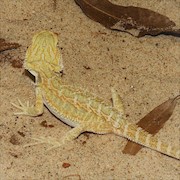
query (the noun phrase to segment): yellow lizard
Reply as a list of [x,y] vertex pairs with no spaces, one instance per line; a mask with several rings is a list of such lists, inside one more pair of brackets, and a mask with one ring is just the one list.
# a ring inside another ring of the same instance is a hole
[[65,144],[79,136],[82,133],[86,131],[101,134],[113,133],[120,136],[127,138],[135,142],[167,155],[180,160],[180,150],[168,144],[162,142],[145,131],[136,125],[129,122],[124,118],[123,106],[119,96],[113,88],[112,89],[113,106],[104,103],[103,100],[97,97],[92,94],[75,87],[65,84],[59,74],[59,72],[63,69],[62,58],[57,47],[58,39],[57,35],[49,31],[42,31],[36,34],[35,34],[32,40],[32,45],[28,48],[24,64],[25,69],[26,69],[35,76],[36,96],[36,101],[35,106],[30,106],[28,101],[25,105],[18,98],[19,105],[13,103],[11,104],[22,111],[14,114],[19,115],[37,116],[43,113],[43,105],[45,104],[48,109],[58,118],[73,128],[63,137],[58,141],[53,140],[50,138],[35,138],[38,142],[35,144],[44,143],[53,144],[53,147],[58,147]]

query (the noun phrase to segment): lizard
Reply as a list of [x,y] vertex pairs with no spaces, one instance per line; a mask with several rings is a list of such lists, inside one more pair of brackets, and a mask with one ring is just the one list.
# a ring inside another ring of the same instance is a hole
[[59,141],[53,140],[49,137],[43,137],[33,138],[38,142],[34,144],[47,143],[53,145],[52,148],[56,148],[65,144],[75,139],[83,132],[91,132],[99,134],[107,134],[112,133],[128,139],[139,144],[179,160],[180,158],[180,149],[169,144],[170,143],[165,143],[153,136],[136,125],[130,122],[125,118],[123,104],[121,99],[114,88],[111,88],[113,105],[104,102],[104,100],[89,92],[68,84],[62,80],[59,72],[63,70],[63,63],[62,56],[57,46],[58,42],[58,35],[48,30],[44,30],[37,33],[33,36],[32,43],[27,50],[25,60],[23,64],[25,69],[35,76],[35,88],[36,100],[35,105],[30,105],[29,101],[23,103],[18,98],[18,103],[13,103],[11,104],[22,111],[14,113],[16,115],[25,115],[35,117],[43,114],[44,104],[49,110],[49,111],[62,121],[73,128],[62,137]]

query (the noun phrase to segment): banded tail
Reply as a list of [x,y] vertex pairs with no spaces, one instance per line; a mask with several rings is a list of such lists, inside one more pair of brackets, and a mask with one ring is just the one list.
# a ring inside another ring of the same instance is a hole
[[178,148],[174,147],[169,144],[161,142],[158,138],[152,136],[152,135],[145,131],[141,128],[134,124],[129,123],[125,122],[127,123],[123,123],[119,128],[115,128],[114,131],[115,134],[125,137],[132,141],[137,143],[154,150],[159,152],[177,159],[180,160],[180,150],[178,146]]

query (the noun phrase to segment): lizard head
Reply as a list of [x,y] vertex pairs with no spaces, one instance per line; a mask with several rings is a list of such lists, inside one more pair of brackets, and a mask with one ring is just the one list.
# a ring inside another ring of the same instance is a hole
[[26,53],[26,56],[24,65],[25,69],[26,69],[32,73],[35,77],[39,72],[46,71],[55,72],[59,72],[61,71],[63,67],[62,62],[62,58],[60,53],[57,47],[58,39],[57,34],[54,33],[49,31],[44,30],[44,31],[39,32],[33,36],[32,43],[29,47]]

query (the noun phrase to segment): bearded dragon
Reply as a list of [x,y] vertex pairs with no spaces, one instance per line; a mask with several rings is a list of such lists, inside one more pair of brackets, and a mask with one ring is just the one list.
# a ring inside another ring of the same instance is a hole
[[76,87],[69,85],[63,81],[59,73],[63,68],[63,63],[61,55],[57,47],[58,37],[56,33],[44,30],[34,35],[32,42],[26,53],[26,56],[24,64],[24,68],[28,70],[31,74],[35,76],[35,82],[36,102],[34,106],[28,103],[24,104],[18,99],[19,104],[11,104],[22,111],[14,114],[19,115],[37,116],[42,114],[44,105],[59,119],[73,128],[68,132],[58,141],[43,137],[33,138],[38,141],[36,144],[43,143],[48,143],[53,145],[53,147],[59,147],[76,138],[83,132],[91,132],[101,134],[113,133],[126,138],[130,140],[159,152],[177,159],[180,159],[180,149],[174,147],[167,143],[164,143],[141,128],[125,119],[122,101],[116,91],[112,87],[112,94],[113,106],[107,104],[100,98],[88,92]]

